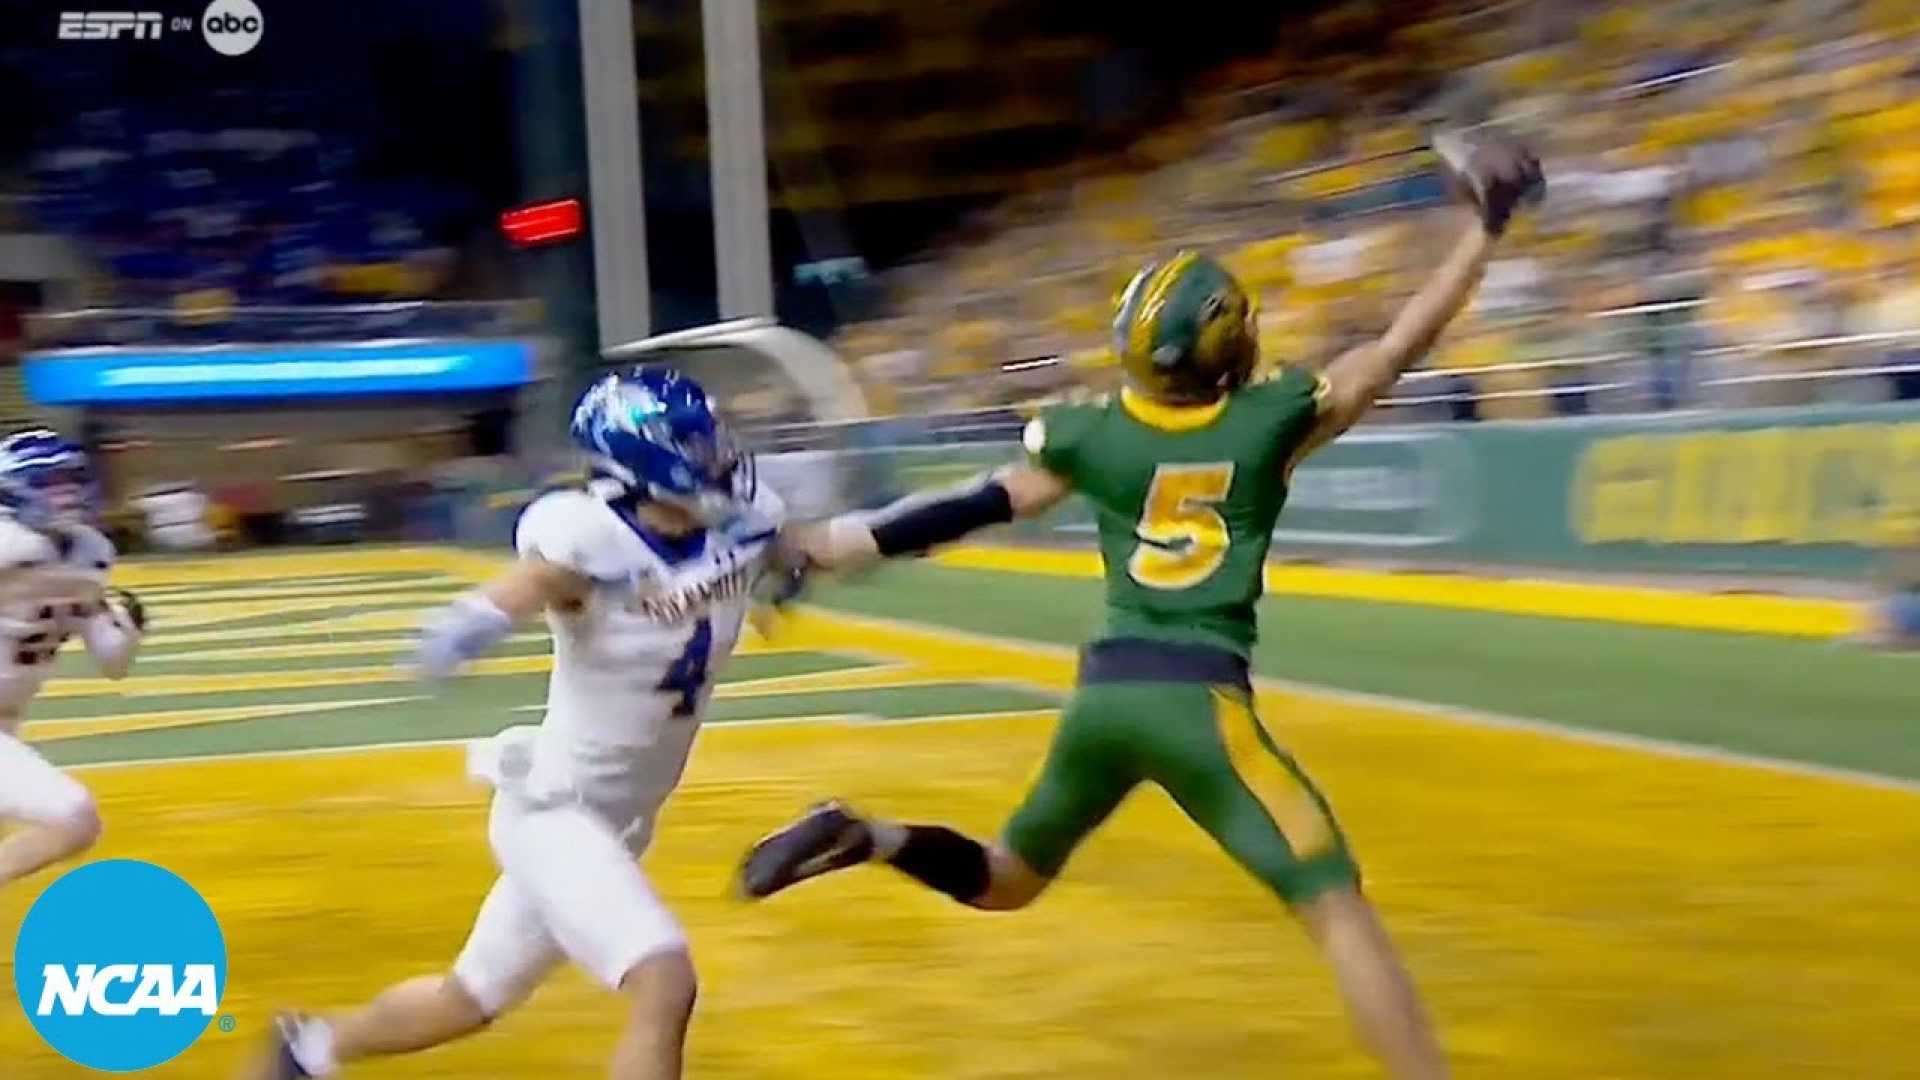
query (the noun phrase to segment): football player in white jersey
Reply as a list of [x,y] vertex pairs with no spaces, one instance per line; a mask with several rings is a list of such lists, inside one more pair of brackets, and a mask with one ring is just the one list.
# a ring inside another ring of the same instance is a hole
[[327,1075],[358,1059],[419,1051],[468,1035],[522,1001],[559,964],[569,960],[624,997],[628,1016],[609,1071],[616,1080],[677,1078],[696,985],[685,934],[638,866],[659,809],[681,776],[717,672],[732,651],[758,584],[792,582],[775,550],[784,511],[778,498],[759,485],[751,458],[738,451],[698,384],[669,370],[643,369],[602,379],[580,399],[571,424],[572,439],[588,456],[591,477],[584,489],[545,494],[528,507],[516,529],[517,562],[489,583],[455,601],[425,629],[415,661],[424,676],[442,678],[505,637],[515,624],[543,613],[553,633],[554,659],[544,720],[539,726],[511,728],[472,747],[470,770],[495,789],[488,834],[501,874],[482,904],[468,942],[447,972],[399,983],[356,1010],[327,1017],[283,1016],[268,1050],[246,1075],[276,1080]]
[[78,633],[102,674],[117,680],[128,672],[145,626],[143,607],[131,593],[106,587],[116,553],[110,541],[87,523],[98,506],[97,490],[84,451],[49,430],[29,430],[0,439],[0,886],[91,848],[103,827],[95,800],[82,783],[55,768],[17,736],[26,709],[51,673],[60,646]]

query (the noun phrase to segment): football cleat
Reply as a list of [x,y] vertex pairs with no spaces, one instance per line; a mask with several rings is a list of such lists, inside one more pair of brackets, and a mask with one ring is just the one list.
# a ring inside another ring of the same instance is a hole
[[245,1074],[246,1080],[308,1080],[312,1075],[300,1063],[292,1049],[299,1036],[300,1017],[294,1014],[281,1014],[274,1018],[267,1043],[261,1055]]
[[794,823],[764,838],[749,851],[739,870],[739,889],[747,899],[763,899],[807,879],[867,862],[874,853],[874,838],[866,822],[840,802],[821,803]]

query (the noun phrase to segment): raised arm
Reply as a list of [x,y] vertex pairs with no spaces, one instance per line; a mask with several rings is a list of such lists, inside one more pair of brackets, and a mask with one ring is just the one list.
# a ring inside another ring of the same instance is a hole
[[1337,357],[1327,369],[1328,391],[1321,417],[1307,444],[1310,450],[1351,428],[1397,381],[1404,372],[1428,353],[1438,336],[1470,300],[1501,234],[1518,207],[1538,198],[1545,184],[1537,161],[1523,147],[1495,140],[1471,146],[1457,139],[1435,139],[1435,147],[1457,190],[1472,211],[1459,225],[1459,235],[1442,263],[1422,289],[1409,300],[1382,335]]
[[962,487],[907,496],[877,512],[844,514],[827,520],[791,526],[783,532],[782,542],[791,559],[819,569],[842,570],[863,567],[893,556],[919,554],[983,528],[1040,515],[1064,500],[1073,490],[1064,478],[1038,465],[1024,463],[1007,466]]

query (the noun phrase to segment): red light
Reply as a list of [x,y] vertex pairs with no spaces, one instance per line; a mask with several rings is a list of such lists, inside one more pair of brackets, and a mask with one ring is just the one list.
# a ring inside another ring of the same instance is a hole
[[501,214],[501,227],[511,243],[518,247],[524,247],[570,239],[578,236],[582,228],[582,205],[576,198],[539,203],[506,211]]

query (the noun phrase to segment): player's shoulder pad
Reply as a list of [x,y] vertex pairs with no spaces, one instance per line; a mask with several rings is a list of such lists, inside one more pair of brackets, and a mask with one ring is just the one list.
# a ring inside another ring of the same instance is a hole
[[535,557],[595,577],[596,561],[619,549],[615,545],[620,524],[603,500],[582,490],[560,490],[542,494],[524,509],[515,530],[515,549],[523,557]]
[[103,533],[89,526],[82,525],[70,529],[71,543],[66,553],[65,560],[68,565],[81,569],[104,573],[111,570],[117,558],[117,552],[112,542]]
[[1316,409],[1324,407],[1331,389],[1331,384],[1324,373],[1293,364],[1281,364],[1249,382],[1242,392],[1263,399],[1276,402],[1312,400]]
[[59,560],[58,548],[51,538],[10,518],[0,518],[0,568],[12,569],[38,565],[51,565]]
[[1022,441],[1027,454],[1044,459],[1065,451],[1080,439],[1112,405],[1112,395],[1075,387],[1066,393],[1034,403],[1025,410],[1030,417],[1023,430]]

